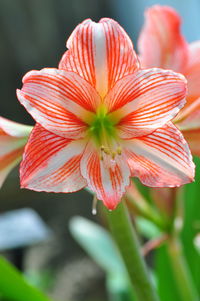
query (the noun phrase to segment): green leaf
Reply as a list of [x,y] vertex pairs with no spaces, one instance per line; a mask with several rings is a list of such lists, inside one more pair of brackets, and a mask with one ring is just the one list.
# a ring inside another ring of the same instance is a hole
[[70,231],[75,240],[78,242],[87,253],[106,273],[106,283],[109,294],[109,299],[113,301],[135,301],[133,293],[127,273],[125,269],[124,264],[114,243],[111,237],[107,231],[102,227],[82,217],[77,217],[71,218],[69,225]]
[[51,299],[46,296],[40,291],[28,283],[18,270],[2,257],[0,257],[0,295],[1,295],[5,298],[11,301],[51,301]]
[[195,182],[191,183],[192,184],[185,185],[184,189],[185,195],[184,193],[185,203],[185,212],[184,227],[182,233],[182,239],[185,256],[189,266],[197,289],[200,295],[200,278],[199,274],[200,270],[200,254],[195,244],[195,240],[197,236],[200,232],[200,200],[199,196],[200,188],[200,158],[194,158],[196,166],[196,171]]
[[[182,242],[184,254],[196,287],[200,295],[200,279],[199,275],[200,267],[200,253],[197,247],[196,242],[197,237],[200,230],[200,202],[199,198],[200,184],[200,158],[194,158],[196,166],[196,173],[195,182],[188,184],[184,186],[184,210],[185,214],[184,219],[184,226],[181,235]],[[165,246],[156,251],[155,258],[156,271],[158,279],[159,280],[158,285],[160,296],[162,301],[169,301],[173,300],[180,301],[180,297],[179,296],[175,285],[175,281],[173,275],[170,265],[170,261]]]
[[176,286],[175,281],[171,267],[168,255],[165,246],[162,247],[156,250],[155,255],[155,269],[157,277],[157,285],[160,298],[163,301],[173,301],[171,300],[181,301]]
[[159,228],[154,224],[150,221],[145,219],[146,218],[138,217],[136,219],[137,230],[138,228],[139,233],[141,233],[145,238],[152,239],[159,237],[161,234],[161,232]]
[[107,275],[106,284],[109,295],[111,301],[134,301],[135,299],[132,289],[129,282],[123,273],[108,273]]
[[121,258],[116,247],[113,242],[108,232],[98,225],[82,217],[76,216],[78,217],[74,217],[70,220],[69,227],[71,233],[74,238],[90,256],[96,262],[107,272],[120,272],[124,273],[125,269]]

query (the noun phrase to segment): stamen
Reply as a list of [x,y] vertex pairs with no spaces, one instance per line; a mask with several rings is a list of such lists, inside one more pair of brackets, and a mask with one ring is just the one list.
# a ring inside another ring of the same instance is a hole
[[111,154],[113,161],[115,159],[116,153],[117,152],[112,152],[112,156]]
[[106,148],[104,149],[104,153],[110,155],[111,153],[110,149]]
[[97,214],[97,200],[98,202],[96,195],[96,193],[93,198],[92,209],[92,214],[95,215]]
[[117,155],[121,155],[122,154],[122,150],[120,146],[117,147],[116,150],[113,151],[113,150],[111,145],[106,145],[108,146],[101,145],[100,149],[102,153],[100,154],[100,158],[103,162],[104,158],[104,154],[109,155],[110,155],[111,159],[110,157],[111,160],[115,160],[115,159]]
[[122,154],[122,150],[121,147],[118,147],[116,150],[117,154],[120,155]]

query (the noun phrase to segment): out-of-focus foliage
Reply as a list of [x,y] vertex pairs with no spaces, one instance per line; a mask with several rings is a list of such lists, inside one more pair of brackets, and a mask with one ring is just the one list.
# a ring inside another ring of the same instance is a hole
[[[196,169],[196,173],[195,182],[187,185],[184,188],[184,224],[183,229],[181,235],[183,246],[183,250],[188,264],[190,269],[193,280],[199,293],[200,293],[200,255],[194,244],[196,237],[200,231],[200,203],[199,199],[200,183],[200,159],[195,158]],[[169,258],[165,246],[156,251],[155,260],[155,265],[157,276],[159,280],[159,291],[162,301],[181,300],[178,294],[175,283],[173,275],[171,268]]]
[[82,217],[73,217],[70,222],[70,232],[74,238],[81,246],[106,273],[106,282],[110,300],[115,301],[133,301],[135,300],[133,295],[125,268],[121,258],[115,245],[109,233],[104,229],[100,226]]
[[51,299],[46,296],[40,291],[28,283],[22,275],[13,266],[2,257],[0,257],[0,296],[4,298],[9,301],[51,301]]

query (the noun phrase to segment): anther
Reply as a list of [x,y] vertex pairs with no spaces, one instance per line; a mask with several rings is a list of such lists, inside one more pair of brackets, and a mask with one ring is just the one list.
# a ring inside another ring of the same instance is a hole
[[120,155],[122,154],[122,151],[120,147],[119,146],[116,150],[117,154]]
[[114,161],[116,154],[116,152],[112,152],[111,156]]
[[111,153],[111,152],[108,148],[104,148],[104,150],[103,150],[105,154],[110,155]]

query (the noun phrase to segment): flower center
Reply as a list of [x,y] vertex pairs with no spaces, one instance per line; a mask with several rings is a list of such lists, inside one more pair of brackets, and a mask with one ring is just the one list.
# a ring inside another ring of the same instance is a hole
[[103,159],[108,156],[113,160],[115,159],[116,155],[121,155],[121,148],[119,144],[118,143],[119,139],[117,135],[117,131],[115,125],[116,124],[109,115],[104,107],[100,107],[102,108],[99,108],[93,120],[89,126],[89,132],[91,136],[100,150],[100,156],[101,160],[105,160]]

